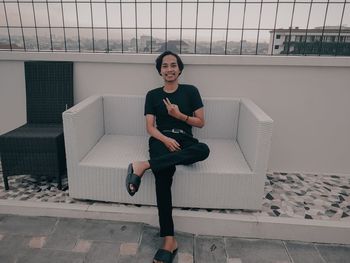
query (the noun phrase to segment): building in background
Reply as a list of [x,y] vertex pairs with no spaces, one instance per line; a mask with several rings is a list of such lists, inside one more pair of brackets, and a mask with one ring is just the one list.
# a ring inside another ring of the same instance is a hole
[[188,47],[189,46],[185,41],[181,40],[171,40],[164,43],[162,43],[161,47],[156,51],[159,52],[163,52],[166,50],[170,50],[176,53],[180,53],[180,47],[182,52],[183,53],[187,53]]
[[278,29],[270,31],[270,41],[268,54],[276,55],[280,54],[283,55],[287,54],[294,55],[329,55],[350,56],[350,27],[341,27],[341,31],[339,26],[326,26],[325,28],[321,27],[316,27],[313,29],[299,29],[298,27],[286,29]]

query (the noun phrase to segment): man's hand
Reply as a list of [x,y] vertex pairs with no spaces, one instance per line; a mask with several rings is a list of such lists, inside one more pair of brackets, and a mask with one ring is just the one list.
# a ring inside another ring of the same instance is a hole
[[175,118],[180,119],[181,115],[181,113],[178,107],[178,105],[174,104],[172,104],[168,98],[164,99],[163,100],[163,101],[167,109],[169,115]]
[[181,150],[180,145],[175,139],[168,137],[166,137],[166,138],[163,142],[168,149],[172,152],[176,151]]

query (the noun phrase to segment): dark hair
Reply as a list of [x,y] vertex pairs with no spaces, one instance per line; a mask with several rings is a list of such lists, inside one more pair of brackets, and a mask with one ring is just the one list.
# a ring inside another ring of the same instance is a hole
[[161,68],[163,60],[164,57],[168,55],[174,55],[172,56],[176,57],[178,66],[180,70],[180,74],[179,74],[180,76],[184,67],[184,65],[181,59],[177,54],[172,52],[172,51],[167,50],[158,56],[156,60],[156,68],[159,74],[161,75]]

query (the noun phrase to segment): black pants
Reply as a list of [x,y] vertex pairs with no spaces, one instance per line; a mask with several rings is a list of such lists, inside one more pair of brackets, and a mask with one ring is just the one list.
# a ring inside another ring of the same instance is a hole
[[152,137],[149,139],[150,167],[155,176],[157,202],[160,230],[160,237],[169,236],[174,236],[174,226],[172,216],[172,202],[171,189],[172,181],[176,168],[175,166],[180,164],[185,165],[191,164],[206,159],[209,155],[209,149],[207,145],[188,135],[171,133],[166,132],[165,135],[174,139],[180,144],[181,150],[174,152],[170,152],[162,142]]

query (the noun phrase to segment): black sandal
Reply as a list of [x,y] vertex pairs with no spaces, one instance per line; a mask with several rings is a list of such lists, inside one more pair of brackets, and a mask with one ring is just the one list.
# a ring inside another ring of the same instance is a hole
[[153,263],[154,261],[154,260],[163,262],[164,263],[172,263],[178,251],[178,249],[176,249],[172,252],[171,252],[167,250],[162,249],[158,249],[158,250],[155,255],[153,259]]
[[[132,163],[130,163],[128,167],[128,170],[126,180],[126,186],[128,193],[132,196],[138,191],[141,181],[141,177],[135,174],[134,173]],[[133,192],[130,188],[130,185],[132,185],[134,186],[134,190]]]

